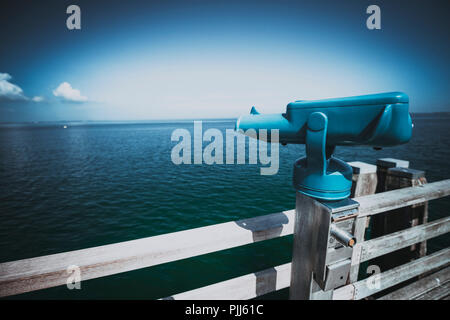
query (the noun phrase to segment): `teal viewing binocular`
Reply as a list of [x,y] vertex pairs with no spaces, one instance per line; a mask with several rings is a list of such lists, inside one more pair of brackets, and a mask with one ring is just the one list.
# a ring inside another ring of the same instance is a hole
[[[307,101],[299,100],[288,104],[286,113],[280,114],[261,114],[253,107],[249,115],[240,117],[236,123],[236,130],[242,130],[245,135],[249,129],[253,129],[251,136],[256,132],[257,139],[262,139],[271,142],[271,130],[278,129],[279,142],[284,145],[289,143],[296,144],[306,144],[306,156],[297,160],[294,165],[294,172],[293,183],[297,191],[312,197],[325,200],[339,200],[350,196],[352,181],[352,169],[347,163],[332,156],[336,146],[345,146],[366,145],[378,148],[403,144],[410,140],[412,133],[412,123],[409,111],[409,99],[407,95],[401,92],[390,92],[386,93],[341,98]],[[260,136],[260,129],[266,129],[266,134]]]

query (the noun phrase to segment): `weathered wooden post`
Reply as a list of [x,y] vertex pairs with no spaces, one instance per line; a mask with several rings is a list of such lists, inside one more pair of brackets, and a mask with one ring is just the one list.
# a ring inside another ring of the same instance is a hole
[[[415,204],[409,207],[399,209],[396,213],[391,215],[394,221],[387,223],[387,232],[394,232],[402,229],[416,226],[428,222],[428,202],[423,203]],[[427,183],[424,171],[399,167],[401,168],[392,168],[388,170],[386,181],[386,185],[387,191],[407,187],[420,186]],[[415,245],[410,247],[411,254],[405,254],[411,259],[421,257],[426,255],[426,240],[417,246]]]
[[319,210],[320,206],[317,200],[297,192],[296,199],[296,210],[293,241],[293,249],[291,275],[290,290],[290,299],[295,300],[309,300],[312,292],[315,251],[315,245],[317,241],[317,226],[315,229],[315,212]]
[[352,181],[353,181],[351,194],[351,198],[374,194],[376,191],[378,179],[377,174],[377,166],[363,162],[359,161],[355,161],[347,163],[352,167],[353,171]]
[[[381,214],[374,220],[372,234],[376,237],[391,233],[427,222],[428,218],[428,203],[424,202],[408,207]],[[409,163],[406,161],[391,159],[397,161],[391,161],[390,164],[396,163],[397,167],[385,168],[389,162],[385,159],[378,159],[377,164],[384,165],[384,183],[382,191],[387,191],[402,188],[422,185],[427,183],[424,171],[416,170],[408,168]],[[390,254],[377,258],[374,262],[383,270],[389,269],[416,258],[421,257],[426,255],[426,240],[418,245],[414,245],[408,248],[403,249],[396,253]]]
[[[377,171],[377,181],[376,193],[384,192],[387,191],[386,180],[387,175],[389,169],[398,167],[407,168],[409,167],[409,161],[391,158],[381,158],[376,161]],[[388,217],[388,213],[382,213],[373,217],[371,223],[371,236],[375,238],[386,234],[386,226]]]
[[[363,162],[357,161],[349,162],[353,170],[352,182],[353,180],[351,198],[374,194],[376,191],[378,179],[377,174],[377,166]],[[365,216],[363,217],[357,217],[354,226],[353,233],[358,244],[359,243],[365,240],[366,231],[370,222],[370,216]],[[349,279],[349,283],[357,281],[360,267],[359,263],[353,263],[351,267]],[[364,268],[368,265],[365,262],[362,267]]]
[[400,167],[404,168],[408,168],[409,166],[409,161],[391,158],[381,158],[376,161],[377,171],[377,177],[378,181],[376,191],[376,193],[383,192],[387,190],[386,185],[386,181],[387,171],[391,168]]

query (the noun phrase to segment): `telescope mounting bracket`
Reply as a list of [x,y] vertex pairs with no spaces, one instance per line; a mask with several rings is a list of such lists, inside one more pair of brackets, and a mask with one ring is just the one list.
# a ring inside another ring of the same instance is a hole
[[328,117],[323,112],[314,112],[309,115],[307,123],[306,138],[306,156],[297,160],[294,165],[294,186],[298,191],[311,197],[326,200],[339,200],[349,197],[352,183],[352,168],[345,162],[332,156],[335,146],[333,145],[327,145],[326,140],[328,124]]

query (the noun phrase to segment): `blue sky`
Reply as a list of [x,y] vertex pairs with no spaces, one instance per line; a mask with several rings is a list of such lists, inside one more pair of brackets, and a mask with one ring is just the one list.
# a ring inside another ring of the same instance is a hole
[[[391,91],[403,91],[410,96],[412,112],[450,111],[450,93],[448,60],[450,56],[448,6],[446,1],[265,1],[42,1],[3,0],[0,6],[0,35],[2,42],[0,53],[0,121],[103,120],[132,120],[236,117],[249,111],[252,104],[265,113],[283,112],[288,102],[300,99],[316,99]],[[381,30],[367,30],[366,25],[366,7],[375,3],[381,7]],[[66,9],[72,3],[81,7],[81,30],[67,30],[66,25]]]

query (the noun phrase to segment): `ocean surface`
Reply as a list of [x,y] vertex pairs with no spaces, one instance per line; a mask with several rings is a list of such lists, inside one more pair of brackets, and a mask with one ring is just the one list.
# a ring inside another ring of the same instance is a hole
[[[184,128],[193,131],[193,121],[160,122],[64,122],[0,124],[0,262],[4,262],[125,241],[292,209],[295,205],[295,193],[291,185],[293,161],[304,155],[304,146],[288,145],[280,148],[280,166],[278,174],[269,176],[260,175],[261,164],[175,165],[171,160],[171,150],[178,142],[171,142],[171,134],[176,129]],[[63,286],[15,296],[9,299],[156,299],[286,263],[290,260],[292,236],[281,238],[161,265],[102,278],[81,282],[81,290],[70,290]],[[413,138],[408,144],[376,151],[368,147],[337,147],[335,155],[347,161],[363,161],[375,164],[377,158],[390,157],[409,160],[411,168],[425,170],[428,182],[450,178],[449,160],[450,156],[449,115],[430,115],[414,116]],[[430,221],[446,216],[450,207],[450,199],[441,199],[430,202]],[[203,121],[203,129],[216,128],[223,131],[234,128],[234,120]],[[430,251],[434,251],[450,245],[449,237],[444,236],[429,242]],[[265,298],[282,299],[288,298],[286,289]]]

